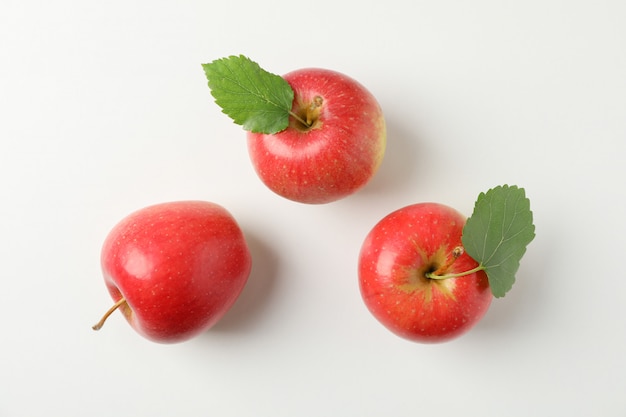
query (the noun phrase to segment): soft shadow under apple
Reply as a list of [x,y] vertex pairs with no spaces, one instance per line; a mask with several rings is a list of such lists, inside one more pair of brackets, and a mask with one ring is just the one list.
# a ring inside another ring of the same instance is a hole
[[[534,327],[533,322],[540,320],[548,313],[544,310],[549,304],[546,296],[552,291],[545,287],[545,272],[550,270],[550,257],[555,255],[548,249],[539,249],[540,245],[546,247],[540,238],[531,243],[529,250],[533,252],[526,255],[522,261],[522,266],[516,275],[516,281],[511,291],[502,298],[494,298],[490,307],[485,316],[475,327],[474,332],[491,333],[500,337],[507,333],[517,333],[522,332],[528,327]],[[533,271],[542,271],[541,275],[533,272]]]
[[266,243],[248,230],[243,231],[252,256],[252,269],[246,285],[235,303],[219,322],[205,333],[243,331],[262,319],[264,309],[271,301],[271,295],[275,286],[279,263],[276,255]]
[[421,155],[425,154],[419,151],[419,147],[421,142],[418,135],[412,133],[404,126],[393,119],[387,119],[387,141],[385,155],[378,171],[367,185],[360,191],[355,194],[356,197],[367,197],[372,194],[385,194],[402,192],[408,187],[415,187],[414,180],[417,176],[415,170],[421,166],[425,166],[426,162],[421,160]]

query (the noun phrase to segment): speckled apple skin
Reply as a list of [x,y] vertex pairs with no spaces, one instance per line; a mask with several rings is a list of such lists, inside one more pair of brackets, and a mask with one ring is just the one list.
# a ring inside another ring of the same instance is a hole
[[292,111],[297,114],[317,96],[322,97],[323,103],[316,127],[307,131],[293,127],[298,124],[292,119],[287,129],[275,134],[247,133],[247,140],[250,157],[257,174],[264,184],[277,194],[294,201],[311,204],[322,204],[338,200],[356,192],[368,183],[377,171],[383,159],[386,145],[386,129],[383,111],[375,98],[362,84],[343,74],[325,69],[307,68],[286,74],[284,78],[294,90]]
[[[359,258],[359,284],[362,297],[368,309],[378,321],[394,333],[408,340],[425,343],[436,343],[451,340],[465,333],[477,323],[486,313],[493,297],[484,270],[461,277],[439,280],[427,279],[424,274],[435,270],[450,261],[455,247],[462,246],[461,237],[466,218],[457,211],[445,205],[434,203],[420,203],[404,207],[389,214],[373,227],[363,242]],[[476,261],[464,253],[448,268],[447,273],[452,274],[468,271],[478,266]]]
[[124,297],[128,303],[120,308],[133,329],[154,342],[167,343],[180,342],[191,338],[213,326],[231,307],[244,287],[250,274],[252,261],[250,253],[242,232],[232,215],[224,208],[214,203],[199,201],[181,201],[154,205],[134,212],[117,224],[108,235],[102,247],[101,262],[105,283],[114,301]]

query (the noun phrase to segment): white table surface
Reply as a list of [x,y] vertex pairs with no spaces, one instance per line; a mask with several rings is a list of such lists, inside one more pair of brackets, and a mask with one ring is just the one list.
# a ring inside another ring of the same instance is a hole
[[[0,416],[448,416],[624,416],[626,412],[626,250],[624,206],[626,202],[626,3],[618,0],[440,1],[145,1],[8,1],[0,5],[0,182],[2,199],[0,250],[2,285],[0,308]],[[485,318],[465,336],[443,345],[423,345],[404,341],[384,329],[367,311],[358,292],[356,265],[361,242],[371,227],[387,213],[417,201],[439,201],[470,215],[477,193],[504,183],[522,185],[531,200],[537,234],[522,262],[514,288],[505,298],[495,300]],[[257,178],[248,157],[244,133],[214,105],[200,64],[232,54],[244,54],[279,75],[301,67],[324,67],[346,73],[363,83],[379,100],[388,121],[388,151],[377,177],[358,194],[329,205],[309,206],[290,202],[271,193]],[[90,327],[112,303],[103,283],[99,263],[100,245],[111,227],[126,214],[151,203],[198,198],[222,204],[237,218],[250,243],[255,264],[248,285],[234,307],[216,327],[196,339],[177,345],[157,345],[138,336],[117,313],[99,333]]]

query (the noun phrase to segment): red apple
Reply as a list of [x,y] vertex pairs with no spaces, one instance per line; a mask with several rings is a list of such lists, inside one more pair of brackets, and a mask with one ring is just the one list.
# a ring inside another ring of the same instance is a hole
[[315,204],[332,202],[352,194],[361,188],[373,177],[383,158],[386,142],[385,122],[381,108],[372,94],[356,81],[340,73],[322,69],[302,69],[289,73],[283,77],[294,90],[294,98],[291,112],[301,120],[291,117],[289,126],[284,130],[274,134],[248,133],[248,149],[254,167],[261,180],[274,192],[284,197],[298,202]]
[[409,340],[427,343],[443,342],[459,336],[475,325],[488,310],[492,297],[487,276],[483,270],[455,278],[439,279],[427,278],[426,273],[438,275],[463,273],[477,267],[478,263],[463,251],[461,237],[466,218],[452,208],[437,203],[423,203],[406,206],[384,217],[370,232],[363,243],[359,257],[359,284],[362,297],[367,307],[377,320],[394,333]]
[[112,229],[102,246],[101,263],[106,286],[116,304],[93,329],[99,329],[112,311],[119,308],[130,325],[140,334],[153,341],[164,343],[180,342],[192,338],[215,324],[235,302],[247,281],[251,268],[251,256],[242,232],[235,220],[227,210],[214,203],[198,201],[181,201],[155,205],[138,210],[125,218]]

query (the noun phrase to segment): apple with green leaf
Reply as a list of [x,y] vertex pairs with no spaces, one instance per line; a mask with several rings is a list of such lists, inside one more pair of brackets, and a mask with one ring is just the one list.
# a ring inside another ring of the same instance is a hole
[[376,173],[384,156],[386,141],[386,131],[384,115],[375,97],[362,85],[346,75],[326,69],[310,68],[296,70],[281,77],[261,69],[259,65],[243,56],[231,56],[203,65],[211,93],[222,110],[246,130],[249,154],[256,172],[264,184],[277,194],[294,201],[312,204],[328,203],[345,197],[364,187]]
[[425,343],[444,342],[462,335],[475,325],[487,312],[493,297],[502,297],[512,288],[520,261],[535,234],[530,203],[521,187],[504,185],[480,194],[476,202],[472,216],[468,219],[454,209],[438,203],[418,203],[401,208],[389,214],[376,224],[364,240],[359,256],[359,286],[365,305],[377,320],[392,332],[408,340]]
[[139,210],[122,219],[110,232],[106,238],[101,251],[101,263],[106,287],[115,302],[113,306],[93,328],[97,331],[115,310],[119,309],[130,324],[138,333],[150,340],[162,343],[172,343],[187,340],[210,328],[230,309],[246,284],[251,268],[251,256],[243,234],[235,219],[227,210],[216,204],[203,201],[178,201],[153,205]]

